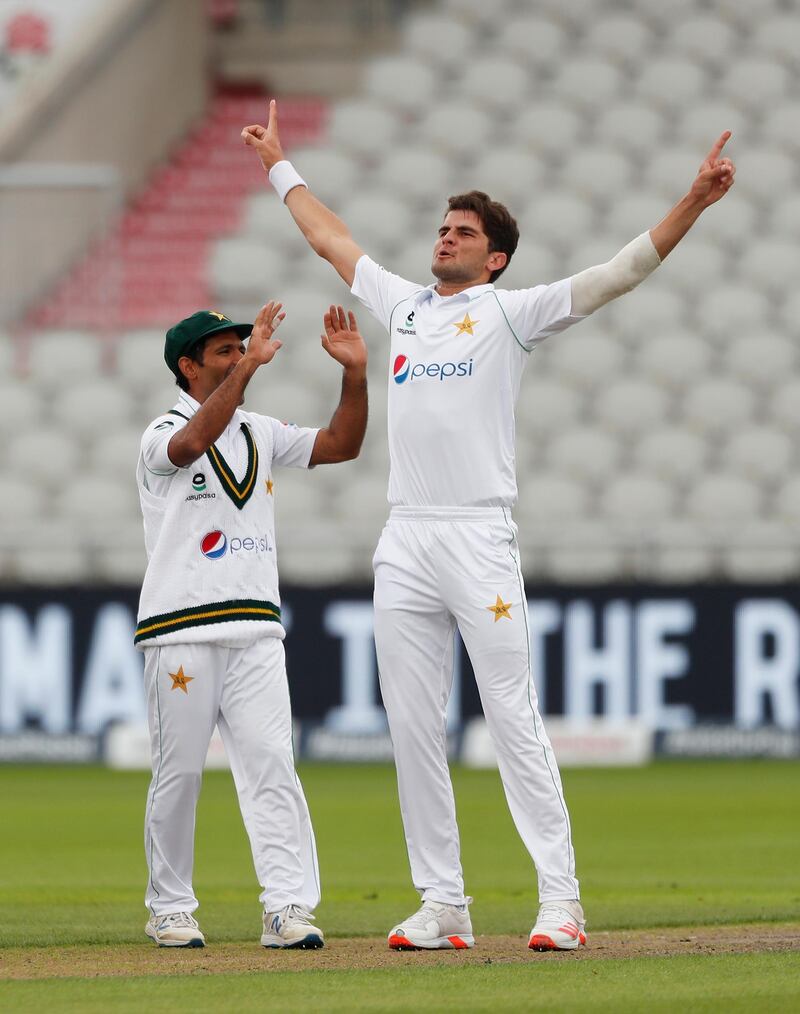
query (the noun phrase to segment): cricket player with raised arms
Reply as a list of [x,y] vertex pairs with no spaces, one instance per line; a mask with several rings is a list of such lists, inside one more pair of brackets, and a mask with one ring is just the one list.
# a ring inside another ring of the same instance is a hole
[[462,874],[458,828],[446,753],[446,706],[452,684],[454,631],[457,626],[470,656],[511,814],[537,869],[540,907],[528,944],[536,950],[575,949],[586,941],[569,817],[556,760],[538,710],[530,663],[525,593],[512,509],[516,499],[514,410],[528,356],[540,341],[559,333],[642,282],[683,237],[704,210],[724,196],[733,183],[735,168],[721,153],[729,132],[715,142],[687,193],[656,226],[631,241],[609,261],[555,282],[512,291],[494,287],[519,242],[517,224],[505,207],[477,190],[451,197],[433,245],[433,285],[414,283],[389,272],[364,253],[343,222],[317,199],[281,149],[274,101],[266,125],[253,124],[241,131],[245,143],[255,149],[270,180],[312,248],[335,268],[354,294],[390,333],[388,428],[390,456],[389,517],[375,554],[374,625],[381,688],[394,748],[400,801],[413,883],[422,898],[422,908],[389,931],[391,949],[472,947],[474,939]]
[[217,311],[200,310],[168,330],[164,357],[181,390],[176,406],[153,421],[143,435],[137,469],[148,562],[141,595],[135,641],[145,656],[145,680],[153,771],[145,816],[145,846],[148,869],[146,934],[162,947],[199,947],[206,941],[193,914],[199,905],[192,885],[195,813],[207,748],[216,725],[224,741],[261,889],[265,948],[320,948],[325,940],[312,915],[321,897],[316,847],[307,805],[294,765],[290,703],[284,655],[274,522],[274,469],[278,466],[305,468],[357,457],[367,422],[366,349],[353,314],[332,306],[324,316],[323,349],[344,368],[340,402],[326,428],[301,427],[241,409],[246,387],[259,369],[270,364],[282,344],[273,334],[284,317],[280,303],[270,302],[261,308],[253,325],[235,323]]

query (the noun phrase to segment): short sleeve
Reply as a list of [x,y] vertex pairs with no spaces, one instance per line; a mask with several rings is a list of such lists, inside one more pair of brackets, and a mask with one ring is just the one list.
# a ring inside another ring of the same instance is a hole
[[165,416],[155,419],[147,429],[142,437],[141,448],[142,460],[146,471],[157,476],[169,476],[175,474],[179,468],[169,459],[167,449],[173,435],[186,425],[188,421],[178,416]]
[[585,318],[571,313],[572,302],[571,279],[567,278],[553,283],[520,290],[497,290],[497,295],[508,323],[521,345],[530,351],[541,341],[566,329]]
[[308,468],[315,441],[319,429],[298,426],[292,423],[287,423],[268,417],[261,417],[272,427],[273,435],[273,463],[277,465],[287,467]]
[[402,300],[424,288],[420,284],[411,282],[387,271],[368,256],[364,254],[357,263],[351,292],[388,331],[392,309]]

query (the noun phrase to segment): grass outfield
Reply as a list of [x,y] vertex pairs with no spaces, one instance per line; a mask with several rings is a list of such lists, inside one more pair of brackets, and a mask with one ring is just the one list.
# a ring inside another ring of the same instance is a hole
[[[591,940],[592,931],[640,927],[796,921],[800,910],[799,815],[796,803],[800,763],[766,762],[663,762],[641,769],[564,772]],[[97,768],[0,767],[3,831],[0,837],[0,948],[118,944],[141,945],[144,938],[142,814],[148,778],[144,773],[116,773]],[[310,765],[301,770],[317,833],[324,895],[317,917],[328,938],[380,935],[419,904],[410,884],[392,770],[384,766],[356,767]],[[677,1006],[705,1009],[703,997],[731,1010],[797,1000],[798,954],[664,958],[536,965],[536,997],[552,995],[549,1009],[636,1009],[635,983],[660,981]],[[530,1004],[530,973],[522,940],[521,965],[467,967],[271,973],[269,997],[278,1006],[301,991],[324,1009],[392,1009],[421,1000],[440,987],[462,1009],[523,1009]],[[467,889],[476,898],[471,913],[476,934],[527,934],[536,911],[535,875],[508,816],[497,773],[454,770]],[[207,773],[198,814],[195,886],[202,904],[198,914],[209,943],[258,941],[260,916],[252,864],[228,773]],[[61,1009],[93,1010],[162,999],[183,999],[195,1009],[264,1009],[263,976],[236,975],[18,982],[0,983],[0,1006],[22,1010],[46,1003]],[[6,965],[0,949],[0,979]]]

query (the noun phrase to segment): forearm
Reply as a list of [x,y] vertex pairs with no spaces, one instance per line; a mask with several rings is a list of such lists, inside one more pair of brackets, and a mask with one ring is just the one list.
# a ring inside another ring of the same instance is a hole
[[643,233],[624,247],[616,256],[606,263],[591,267],[573,276],[571,280],[572,298],[572,314],[579,316],[590,314],[608,302],[633,289],[645,279],[660,263],[661,258],[650,233]]
[[368,413],[367,376],[365,367],[346,368],[343,375],[340,401],[327,427],[319,431],[312,455],[311,464],[333,463],[355,459],[359,454],[366,430]]
[[221,436],[241,402],[246,386],[257,368],[257,364],[242,358],[230,374],[206,400],[187,424],[169,441],[168,454],[173,463],[181,467],[198,459]]
[[655,227],[650,230],[650,236],[659,257],[663,260],[686,234],[695,222],[704,209],[704,205],[687,193]]

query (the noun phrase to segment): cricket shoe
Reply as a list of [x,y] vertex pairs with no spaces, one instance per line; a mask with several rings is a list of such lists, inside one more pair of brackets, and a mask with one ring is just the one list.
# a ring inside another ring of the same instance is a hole
[[320,929],[312,925],[313,917],[309,911],[298,905],[288,905],[279,911],[273,912],[264,912],[263,921],[264,932],[261,937],[261,944],[266,948],[317,949],[324,947],[324,936]]
[[205,947],[205,938],[193,916],[186,912],[176,912],[167,914],[151,916],[145,928],[145,933],[161,947]]
[[463,905],[458,906],[426,900],[419,910],[403,922],[392,929],[388,938],[389,948],[396,950],[439,949],[462,949],[474,947],[474,938],[468,908],[473,899],[468,897]]
[[540,951],[576,949],[586,943],[585,920],[582,907],[578,901],[545,902],[540,907],[536,923],[531,932],[528,947]]

